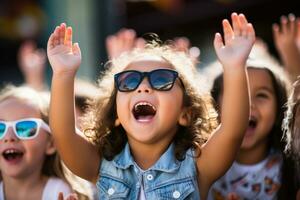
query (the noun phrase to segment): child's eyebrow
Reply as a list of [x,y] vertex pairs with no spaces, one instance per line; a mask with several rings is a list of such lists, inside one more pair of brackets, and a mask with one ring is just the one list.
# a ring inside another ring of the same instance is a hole
[[259,90],[264,90],[270,92],[272,94],[274,94],[274,89],[264,86],[262,87],[260,87]]

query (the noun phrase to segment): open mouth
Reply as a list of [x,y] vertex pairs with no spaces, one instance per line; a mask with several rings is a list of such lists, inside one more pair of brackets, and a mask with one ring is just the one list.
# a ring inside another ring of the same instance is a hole
[[257,120],[256,119],[251,117],[251,119],[249,121],[248,128],[253,129],[255,129],[257,125]]
[[156,107],[151,104],[152,103],[146,102],[140,102],[134,105],[132,112],[136,120],[141,121],[148,121],[152,119],[155,116],[156,112]]
[[6,150],[2,153],[2,154],[5,160],[10,161],[16,161],[22,158],[23,154],[24,153],[20,151],[15,149],[8,149]]

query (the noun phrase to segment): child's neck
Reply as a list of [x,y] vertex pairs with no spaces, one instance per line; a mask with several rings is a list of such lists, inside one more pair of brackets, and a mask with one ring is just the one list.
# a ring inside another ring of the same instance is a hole
[[171,141],[155,144],[142,144],[138,143],[138,144],[133,141],[131,141],[130,143],[129,141],[130,147],[130,149],[134,159],[137,164],[141,169],[146,170],[155,164],[167,149],[169,146]]
[[3,176],[4,195],[6,200],[20,200],[24,199],[24,197],[27,199],[42,199],[43,190],[45,186],[48,179],[46,176],[42,176],[41,174],[35,174],[28,177],[21,179],[19,179],[8,177]]
[[241,148],[238,153],[237,156],[236,161],[241,164],[249,165],[256,164],[263,160],[267,157],[268,151],[268,144],[269,143],[265,142],[261,144],[252,148],[246,149]]

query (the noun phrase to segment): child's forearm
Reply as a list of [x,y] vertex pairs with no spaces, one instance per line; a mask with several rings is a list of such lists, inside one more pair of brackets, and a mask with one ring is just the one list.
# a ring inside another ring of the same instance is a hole
[[31,87],[37,90],[42,90],[46,88],[45,78],[43,77],[45,77],[43,72],[40,74],[31,74],[25,75],[25,83]]
[[226,129],[225,133],[232,139],[236,139],[240,141],[242,140],[243,136],[248,125],[250,105],[248,88],[247,71],[245,67],[240,67],[233,70],[229,71],[225,68],[224,73],[224,88],[221,115],[221,124],[222,129]]
[[50,121],[51,129],[55,137],[58,138],[57,143],[63,142],[61,143],[68,142],[64,140],[67,137],[72,137],[75,132],[75,127],[74,104],[74,75],[64,75],[62,76],[54,74],[52,78],[51,94],[50,113]]
[[[96,147],[90,143],[80,135],[76,133],[75,122],[74,105],[75,107],[74,98],[74,82],[75,74],[71,74],[55,75],[54,73],[52,80],[51,93],[50,116],[50,122],[51,130],[53,134],[58,151],[62,159],[68,168],[75,174],[89,181],[93,182],[97,179],[98,169],[100,162],[100,158]],[[93,157],[93,161],[91,161],[89,156]]]
[[288,46],[290,47],[279,50],[279,53],[284,66],[286,69],[292,82],[295,81],[300,74],[300,53],[296,45],[297,44],[293,44]]

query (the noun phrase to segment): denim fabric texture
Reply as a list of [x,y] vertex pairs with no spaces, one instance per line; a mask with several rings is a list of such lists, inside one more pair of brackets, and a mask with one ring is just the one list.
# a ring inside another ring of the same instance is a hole
[[174,155],[174,146],[172,143],[166,151],[154,165],[145,171],[139,169],[131,155],[129,146],[127,143],[122,152],[119,154],[111,161],[103,159],[101,163],[99,174],[99,178],[96,184],[99,192],[99,199],[103,200],[112,199],[123,199],[138,200],[141,184],[143,184],[145,195],[147,200],[168,200],[173,199],[184,200],[182,199],[191,200],[196,200],[200,199],[197,181],[197,173],[193,150],[187,150],[185,160],[179,162]]

